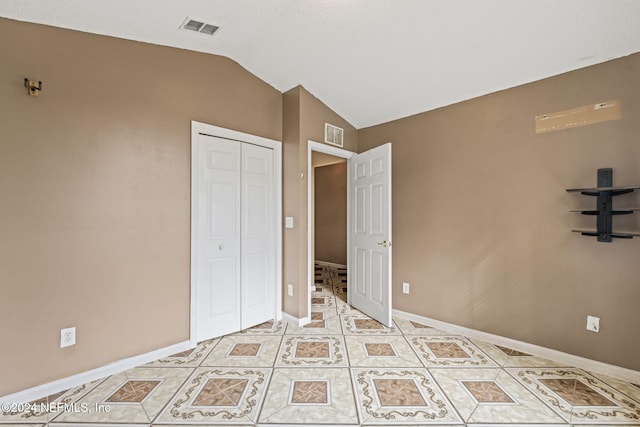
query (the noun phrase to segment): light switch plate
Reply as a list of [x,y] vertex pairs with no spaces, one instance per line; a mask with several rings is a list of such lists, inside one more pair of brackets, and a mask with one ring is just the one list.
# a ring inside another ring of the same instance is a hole
[[294,228],[294,221],[293,217],[285,217],[285,228],[290,228],[290,229]]

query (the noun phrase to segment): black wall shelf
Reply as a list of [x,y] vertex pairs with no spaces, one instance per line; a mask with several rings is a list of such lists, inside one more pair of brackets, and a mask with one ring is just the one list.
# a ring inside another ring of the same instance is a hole
[[613,209],[613,196],[630,193],[637,189],[640,189],[640,185],[632,186],[613,186],[613,173],[611,168],[600,168],[597,173],[597,188],[583,188],[567,189],[566,192],[579,192],[584,195],[597,197],[596,209],[592,210],[571,210],[571,212],[576,212],[586,215],[597,216],[597,230],[582,230],[574,229],[573,232],[577,232],[587,236],[595,236],[599,242],[611,242],[613,238],[630,239],[634,237],[640,237],[640,233],[630,232],[613,232],[612,227],[612,218],[616,215],[625,215],[640,211],[640,209]]

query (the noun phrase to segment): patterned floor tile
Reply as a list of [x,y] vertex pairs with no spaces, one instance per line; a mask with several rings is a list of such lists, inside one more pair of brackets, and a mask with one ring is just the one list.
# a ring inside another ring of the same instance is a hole
[[492,360],[477,347],[464,337],[458,336],[408,336],[407,338],[410,344],[427,367],[497,367],[496,363]]
[[64,412],[52,419],[55,423],[148,423],[158,414],[171,398],[175,392],[193,371],[193,368],[163,368],[142,366],[108,378],[76,403],[87,406],[87,410]]
[[340,320],[334,307],[325,308],[325,307],[312,306],[311,317],[311,322],[303,327],[299,327],[291,324],[287,326],[286,335],[302,335],[319,334],[323,335],[332,334],[342,334],[342,328]]
[[193,349],[181,352],[155,361],[146,365],[149,366],[159,367],[166,366],[189,367],[197,367],[207,356],[211,350],[215,347],[219,340],[219,339],[208,340],[200,343]]
[[268,321],[261,324],[255,326],[251,328],[238,332],[238,334],[247,335],[283,335],[287,326],[286,322],[282,321]]
[[430,369],[431,373],[465,422],[470,423],[512,423],[516,424],[537,423],[562,423],[564,420],[542,402],[532,393],[520,384],[501,368],[476,368],[448,369]]
[[358,336],[346,336],[345,339],[351,367],[422,367],[422,364],[403,336],[366,336],[360,335]]
[[394,317],[393,319],[395,323],[403,334],[406,335],[451,335],[450,332],[445,331],[425,325],[421,323],[400,318]]
[[562,367],[567,365],[561,363],[515,350],[507,347],[491,344],[483,341],[471,339],[471,341],[501,366],[504,367]]
[[363,313],[348,304],[346,298],[345,294],[343,299],[338,295],[336,298],[336,310],[339,315],[364,315]]
[[395,326],[387,327],[365,315],[361,314],[344,314],[340,316],[343,329],[345,335],[401,335],[400,331]]
[[44,398],[37,402],[66,405],[66,411],[26,411],[0,414],[0,426],[77,427],[142,427],[231,426],[240,427],[351,426],[461,426],[466,422],[466,427],[555,426],[640,426],[640,387],[625,381],[572,368],[564,368],[554,362],[510,348],[454,335],[418,322],[395,318],[393,328],[386,328],[347,304],[347,271],[323,266],[315,270],[318,289],[312,292],[311,323],[301,329],[282,322],[266,322],[245,331],[201,343],[195,349],[181,352],[132,370]]
[[539,398],[550,406],[567,421],[573,424],[596,424],[619,423],[640,424],[640,403],[612,387],[601,380],[579,369],[573,368],[511,368],[507,370]]
[[334,367],[343,366],[348,366],[344,342],[344,338],[340,335],[315,335],[311,336],[285,336],[276,363],[276,367],[325,367],[330,366]]
[[422,425],[431,424],[439,424],[460,423],[461,419],[426,369],[422,368],[401,368],[393,369],[371,368],[357,368],[352,370],[353,381],[356,388],[358,405],[361,421],[364,425],[396,423],[406,424],[411,423]]
[[317,283],[317,281],[314,285],[316,289],[312,291],[312,297],[314,296],[318,297],[327,296],[332,296],[334,295],[333,286],[330,282],[328,283]]
[[0,413],[0,425],[4,426],[11,423],[22,424],[29,423],[36,424],[45,423],[50,420],[59,415],[59,410],[64,410],[65,405],[73,406],[80,399],[100,384],[104,380],[100,379],[68,390],[51,395],[23,405],[13,405],[7,410],[3,409]]
[[282,338],[282,336],[263,336],[239,335],[235,334],[229,336],[223,337],[215,348],[211,351],[206,359],[202,362],[201,366],[233,366],[242,367],[246,366],[257,367],[272,367],[275,362]]
[[178,392],[156,420],[157,424],[167,423],[174,424],[186,423],[191,424],[230,424],[255,423],[257,418],[272,370],[268,368],[210,368],[202,367],[197,369],[185,384]]
[[323,308],[334,307],[336,306],[335,297],[333,294],[326,294],[318,294],[318,296],[312,296],[311,299],[312,312],[314,308]]
[[260,423],[281,424],[294,424],[303,421],[308,425],[333,424],[358,424],[358,419],[354,397],[348,368],[329,368],[317,369],[275,368],[259,421]]
[[640,386],[633,384],[633,383],[616,378],[607,375],[595,373],[589,373],[603,381],[610,386],[625,394],[633,400],[640,403]]

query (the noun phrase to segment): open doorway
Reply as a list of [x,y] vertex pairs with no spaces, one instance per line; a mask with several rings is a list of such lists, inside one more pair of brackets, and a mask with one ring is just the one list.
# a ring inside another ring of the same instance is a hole
[[[347,159],[325,153],[314,151],[312,155],[312,189],[311,198],[312,202],[311,217],[312,238],[311,247],[314,272],[311,299],[312,306],[322,307],[328,304],[335,304],[339,312],[348,305],[347,290],[347,172]],[[312,310],[310,320],[314,323],[314,314]]]
[[[349,311],[351,306],[362,314],[376,320],[381,324],[388,327],[392,325],[392,311],[391,278],[392,274],[391,233],[391,143],[387,143],[358,154],[345,150],[308,140],[308,218],[307,226],[308,282],[308,314],[307,321],[313,321],[312,301],[315,291],[315,237],[319,234],[314,232],[314,169],[312,162],[315,151],[347,160],[347,287],[345,311]],[[327,301],[336,300],[332,295]]]
[[[316,204],[315,189],[315,169],[340,164],[348,171],[348,160],[357,154],[340,148],[308,140],[308,147],[308,211],[308,282],[309,286],[308,309],[308,319],[313,323],[318,316],[318,310],[329,309],[321,305],[333,303],[336,310],[336,299],[333,295],[333,283],[317,283],[316,280],[324,279],[325,273],[316,278],[316,270],[315,239],[318,234],[315,230],[315,208]],[[347,211],[341,219],[347,225],[345,239],[336,246],[345,245],[347,254],[346,261],[331,257],[326,259],[317,259],[325,263],[317,265],[320,269],[330,267],[342,269],[338,273],[347,274],[347,267],[349,263],[348,247],[350,239],[348,204],[349,199],[348,178],[348,172],[345,173],[346,194],[343,200],[347,205]],[[344,292],[338,300],[343,308],[349,307],[348,292]],[[319,257],[328,257],[325,252],[320,251]],[[322,218],[322,220],[330,224],[331,219]],[[339,276],[336,270],[333,274],[337,277],[349,277],[347,276]],[[343,281],[347,284],[347,278]]]

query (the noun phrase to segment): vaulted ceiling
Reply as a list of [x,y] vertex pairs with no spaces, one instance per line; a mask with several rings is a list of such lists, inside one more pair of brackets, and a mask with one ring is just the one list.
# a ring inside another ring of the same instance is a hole
[[[227,56],[282,92],[300,84],[358,128],[370,126],[634,53],[640,52],[640,0],[630,0],[100,0],[0,0],[0,16],[105,35]],[[212,36],[179,29],[187,16],[219,26],[220,30]]]

